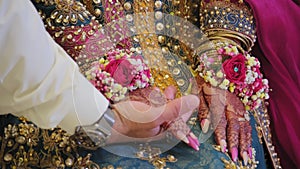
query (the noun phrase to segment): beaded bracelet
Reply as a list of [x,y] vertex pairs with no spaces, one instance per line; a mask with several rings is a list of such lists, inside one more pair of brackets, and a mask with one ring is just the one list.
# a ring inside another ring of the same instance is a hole
[[147,87],[153,83],[153,79],[151,75],[150,70],[141,55],[137,53],[133,53],[128,50],[120,50],[119,49],[112,51],[108,52],[105,56],[98,61],[92,63],[92,68],[85,73],[88,80],[102,93],[111,101],[117,102],[125,98],[126,92],[135,90],[139,88],[143,88]]
[[250,56],[247,52],[243,53],[239,51],[237,47],[227,43],[222,42],[223,46],[218,48],[217,52],[217,56],[208,55],[206,52],[199,57],[200,63],[196,70],[198,71],[200,76],[207,82],[209,82],[212,86],[221,88],[222,89],[228,90],[232,93],[235,93],[241,100],[244,105],[246,110],[253,110],[257,108],[261,105],[264,100],[269,98],[268,94],[269,90],[268,79],[263,79],[263,75],[260,71],[260,63],[257,58]]

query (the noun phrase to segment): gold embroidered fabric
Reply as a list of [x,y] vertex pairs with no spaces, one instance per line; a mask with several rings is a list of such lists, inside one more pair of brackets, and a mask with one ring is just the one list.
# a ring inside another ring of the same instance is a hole
[[[189,38],[194,33],[185,31],[188,29],[180,29],[182,25],[177,27],[161,20],[161,12],[166,9],[164,5],[168,5],[170,9],[169,14],[181,17],[196,24],[201,24],[200,28],[207,33],[210,38],[216,42],[226,40],[231,43],[237,43],[244,51],[250,51],[255,41],[255,28],[253,15],[250,9],[242,3],[233,5],[227,1],[210,1],[214,3],[205,3],[198,0],[171,0],[166,4],[159,0],[155,1],[141,0],[123,2],[110,0],[105,0],[105,11],[97,10],[90,4],[100,4],[101,2],[97,0],[83,0],[89,10],[92,14],[100,16],[106,14],[105,18],[111,18],[105,22],[110,22],[121,17],[117,14],[123,13],[126,20],[133,23],[133,28],[137,28],[135,34],[132,39],[141,46],[135,49],[142,52],[144,56],[148,61],[153,75],[156,81],[156,85],[162,89],[170,85],[174,85],[178,88],[177,97],[189,90],[190,84],[189,79],[193,77],[190,69],[196,67],[197,61],[193,55],[193,50],[189,45],[163,35],[156,36],[157,31],[173,30],[181,32],[182,38]],[[22,123],[15,125],[9,125],[5,130],[5,137],[0,138],[2,142],[1,149],[0,158],[4,160],[2,168],[5,168],[6,164],[10,163],[12,168],[25,168],[31,165],[43,164],[42,167],[56,168],[60,168],[73,166],[73,168],[101,168],[90,159],[90,155],[83,157],[76,154],[76,147],[65,132],[58,128],[51,130],[42,130],[30,124],[22,118]],[[47,29],[53,31],[52,35],[62,44],[75,43],[80,44],[66,51],[72,54],[72,50],[76,51],[72,56],[77,60],[79,64],[90,61],[80,54],[81,49],[88,47],[83,44],[87,38],[93,38],[96,31],[101,29],[101,25],[93,19],[91,23],[93,29],[84,29],[84,26],[75,26],[68,28],[68,31],[56,28],[55,24],[60,24],[64,25],[71,24],[84,23],[92,16],[80,2],[68,0],[63,1],[45,0],[35,0],[36,2],[51,5],[57,3],[57,10],[53,11],[50,18],[45,18]],[[275,167],[280,168],[279,160],[272,144],[269,123],[268,113],[264,110],[253,112],[259,124],[258,129],[265,141]],[[134,31],[126,25],[125,29],[118,31],[113,34],[112,39],[124,39],[127,35],[127,29]],[[43,153],[36,152],[33,148],[37,146],[37,140],[44,139]],[[164,161],[160,158],[148,162],[154,162],[156,165],[166,167]],[[133,47],[129,40],[119,42],[120,45],[126,48]],[[230,168],[238,167],[237,165],[224,160],[225,167]],[[95,46],[113,42],[109,38]],[[163,159],[172,162],[176,161],[172,156]],[[120,25],[115,24],[112,28],[120,29]],[[228,16],[235,18],[232,22],[228,21]],[[211,48],[208,44],[208,47],[201,46],[201,50]],[[29,150],[25,150],[23,145],[29,146]],[[18,153],[14,156],[11,154],[14,150]],[[83,65],[83,72],[89,67],[87,64],[86,69]],[[176,58],[169,51],[180,57]],[[10,151],[3,151],[9,147]],[[200,18],[194,14],[199,13]],[[186,62],[190,67],[183,64]],[[45,15],[40,11],[42,17]],[[87,54],[93,56],[98,54]],[[97,60],[97,57],[91,57]],[[109,50],[114,47],[110,46]]]
[[200,11],[200,21],[201,27],[200,25],[201,30],[207,33],[209,37],[223,37],[239,41],[246,51],[250,51],[252,46],[253,46],[256,38],[255,31],[255,26],[254,19],[252,11],[249,6],[248,6],[242,1],[234,3],[227,1],[214,0],[210,0],[209,2],[202,1]]

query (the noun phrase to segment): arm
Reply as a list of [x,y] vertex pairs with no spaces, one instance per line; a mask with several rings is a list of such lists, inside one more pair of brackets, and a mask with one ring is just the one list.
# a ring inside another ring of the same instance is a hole
[[50,128],[59,125],[70,133],[74,132],[74,127],[78,125],[84,125],[93,123],[100,117],[108,105],[108,101],[98,92],[94,88],[79,72],[77,66],[67,54],[52,39],[46,32],[38,14],[30,2],[18,0],[19,1],[0,1],[1,11],[0,15],[3,19],[0,24],[0,48],[1,52],[0,73],[0,114],[12,113],[18,116],[24,116],[35,123],[40,127],[45,128]]

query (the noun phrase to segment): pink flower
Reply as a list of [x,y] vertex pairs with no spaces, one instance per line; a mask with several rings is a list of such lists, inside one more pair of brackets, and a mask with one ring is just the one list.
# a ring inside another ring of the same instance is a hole
[[123,86],[126,86],[130,84],[134,77],[133,73],[132,73],[134,69],[130,62],[128,60],[122,59],[116,59],[118,60],[113,60],[109,62],[109,64],[105,67],[105,71],[111,74],[111,77],[113,77],[117,83],[118,83]]
[[255,83],[254,81],[254,85],[255,87],[254,92],[256,92],[263,88],[263,86],[262,79],[256,79]]
[[246,73],[245,58],[242,54],[239,54],[229,59],[225,60],[223,64],[222,63],[223,70],[225,74],[227,79],[231,82],[238,84],[243,83],[246,77]]

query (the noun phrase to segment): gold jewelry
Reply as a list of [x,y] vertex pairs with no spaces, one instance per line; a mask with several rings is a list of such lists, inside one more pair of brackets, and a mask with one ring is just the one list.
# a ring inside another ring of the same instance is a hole
[[249,7],[242,1],[234,3],[229,1],[211,0],[208,2],[202,1],[201,3],[200,18],[201,30],[206,32],[210,35],[214,34],[217,31],[220,37],[220,32],[226,32],[233,35],[229,38],[236,38],[237,40],[241,40],[242,46],[244,46],[245,50],[249,52],[254,44],[256,38],[255,33],[255,27],[254,18],[250,7]]
[[159,148],[151,147],[152,146],[148,144],[150,143],[146,143],[144,144],[140,144],[139,146],[139,150],[136,154],[136,157],[140,159],[140,160],[144,160],[149,162],[151,164],[156,168],[160,168],[159,169],[163,168],[167,166],[167,162],[169,162],[173,163],[177,161],[177,159],[172,155],[167,155],[167,157],[160,157],[161,151]]

